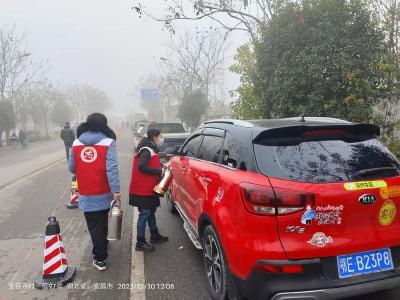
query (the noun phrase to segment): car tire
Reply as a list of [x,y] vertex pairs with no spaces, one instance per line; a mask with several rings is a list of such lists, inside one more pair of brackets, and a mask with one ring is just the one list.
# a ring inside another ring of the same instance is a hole
[[168,189],[164,197],[166,201],[168,210],[170,213],[175,214],[177,211],[174,203],[172,199],[171,191],[172,190]]
[[207,284],[207,288],[210,295],[213,300],[223,300],[227,299],[227,268],[225,259],[219,239],[213,226],[210,225],[205,228],[202,240],[203,254],[203,262],[204,272]]

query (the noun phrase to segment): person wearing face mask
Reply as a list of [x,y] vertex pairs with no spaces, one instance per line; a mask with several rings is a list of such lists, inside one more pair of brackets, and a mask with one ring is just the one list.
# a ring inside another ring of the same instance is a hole
[[[129,204],[138,207],[139,214],[137,224],[137,241],[135,251],[152,251],[156,248],[151,244],[155,243],[168,241],[168,237],[161,235],[157,228],[155,212],[160,203],[159,196],[153,190],[158,183],[163,174],[160,163],[160,158],[158,152],[158,148],[162,145],[163,140],[161,131],[153,128],[148,130],[147,137],[143,137],[136,148],[133,162],[131,179],[129,193]],[[148,224],[151,232],[150,243],[146,242],[145,235],[146,224]]]

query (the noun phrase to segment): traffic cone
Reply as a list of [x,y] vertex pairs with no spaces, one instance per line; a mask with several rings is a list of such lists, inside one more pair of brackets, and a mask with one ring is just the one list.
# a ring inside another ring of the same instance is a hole
[[76,272],[76,268],[74,267],[68,266],[68,262],[66,258],[64,247],[60,231],[60,227],[56,217],[52,216],[48,220],[45,233],[45,241],[44,256],[42,278],[36,281],[35,282],[35,288],[41,289],[46,288],[62,287],[71,282]]
[[66,203],[67,208],[77,208],[78,206],[79,197],[78,186],[77,181],[75,175],[72,179],[71,188],[71,196],[70,201]]

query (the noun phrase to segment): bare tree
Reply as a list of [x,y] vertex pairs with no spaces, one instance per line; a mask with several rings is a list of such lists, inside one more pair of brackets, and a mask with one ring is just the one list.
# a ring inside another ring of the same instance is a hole
[[221,66],[225,59],[226,41],[229,33],[223,33],[217,31],[207,32],[198,32],[194,35],[188,33],[178,38],[171,36],[171,40],[167,47],[169,51],[167,58],[162,58],[164,86],[163,91],[167,98],[177,102],[181,108],[184,101],[194,94],[198,95],[199,91],[203,96],[198,98],[204,97],[206,107],[205,112],[210,103],[210,96],[214,90],[210,87],[218,81],[215,80],[221,70]]
[[67,103],[69,103],[73,109],[75,116],[76,120],[81,121],[85,120],[88,114],[95,112],[104,112],[111,107],[112,103],[111,99],[105,92],[93,87],[86,85],[82,85],[78,84],[71,87],[67,88],[66,92],[67,96]]
[[192,20],[211,19],[218,26],[228,31],[232,31],[236,30],[248,32],[254,41],[257,39],[257,30],[272,18],[279,10],[291,0],[190,0],[186,1],[174,0],[165,0],[165,9],[166,13],[162,16],[154,16],[140,0],[133,8],[140,16],[145,15],[153,19],[164,23],[167,28],[173,32],[175,32],[173,21],[184,20]]
[[15,27],[11,27],[9,28],[0,28],[0,100],[2,101],[12,97],[32,79],[33,73],[28,69],[29,65],[28,57],[30,56],[24,46],[25,35],[18,36],[15,31]]

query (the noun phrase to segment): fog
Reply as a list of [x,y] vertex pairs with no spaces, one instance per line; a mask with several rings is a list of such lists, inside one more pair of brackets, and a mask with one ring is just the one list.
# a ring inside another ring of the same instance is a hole
[[[48,72],[46,76],[52,81],[62,85],[87,84],[103,90],[111,97],[114,102],[113,111],[122,114],[129,110],[138,110],[138,96],[131,96],[138,89],[140,78],[159,72],[160,57],[165,56],[165,44],[169,38],[169,32],[159,23],[146,17],[139,18],[131,6],[135,4],[131,1],[91,0],[43,0],[39,1],[25,0],[0,0],[0,25],[7,26],[15,25],[18,33],[25,33],[27,46],[35,61],[47,62]],[[235,49],[248,38],[237,34],[230,38],[225,68],[229,67],[232,62]],[[186,30],[193,31],[196,27],[206,25],[196,22],[177,23],[178,34]],[[226,71],[226,90],[233,90],[238,84],[238,77]],[[154,1],[150,8],[154,14],[162,13],[161,8],[164,0]]]

